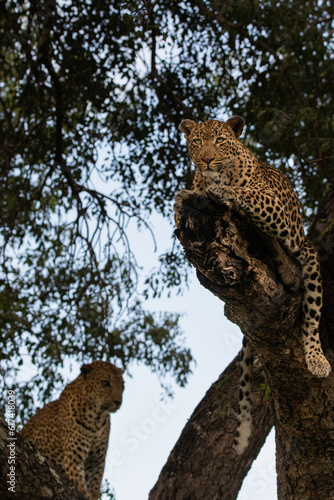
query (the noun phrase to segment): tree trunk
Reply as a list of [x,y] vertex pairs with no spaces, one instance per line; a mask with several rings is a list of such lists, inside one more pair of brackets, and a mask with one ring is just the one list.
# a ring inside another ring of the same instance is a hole
[[166,464],[161,473],[158,481],[149,496],[149,500],[201,500],[205,499],[216,500],[220,499],[229,500],[236,499],[244,477],[248,472],[253,461],[261,449],[268,434],[273,425],[273,414],[270,397],[263,401],[265,389],[263,385],[264,381],[262,373],[258,373],[254,381],[253,387],[254,417],[259,424],[252,434],[250,445],[243,455],[230,454],[237,421],[239,386],[238,355],[211,387],[187,423]]
[[[322,498],[334,498],[334,400],[333,373],[326,379],[317,379],[308,372],[305,363],[300,327],[301,315],[300,307],[303,290],[299,266],[274,239],[267,236],[254,226],[249,218],[183,190],[177,195],[175,209],[178,228],[177,235],[184,248],[186,257],[197,269],[197,273],[200,283],[225,302],[225,316],[240,327],[251,343],[262,364],[271,393],[276,432],[278,489],[278,500],[318,500]],[[235,407],[238,391],[237,374],[233,385],[229,387],[224,385],[225,402],[220,404],[225,415],[234,415],[233,421],[227,418],[219,424],[219,400],[212,413],[210,405],[205,410],[205,399],[199,406],[204,412],[195,412],[182,434],[150,495],[150,500],[219,498],[229,500],[236,499],[237,490],[231,487],[232,474],[238,488],[262,445],[270,427],[269,403],[258,394],[253,413],[254,426],[249,448],[238,458],[231,449],[232,435],[236,427],[235,414],[231,408]],[[325,353],[333,368],[334,312],[334,232],[330,222],[334,219],[334,196],[332,192],[309,233],[319,251],[324,287],[324,305],[320,332]],[[199,429],[192,444],[186,438],[191,436],[190,429]],[[198,433],[208,431],[201,440],[200,451],[197,444]],[[267,418],[261,418],[262,411],[267,412]],[[202,459],[210,455],[209,463]]]
[[0,496],[1,500],[10,500],[14,499],[25,500],[85,500],[85,498],[68,478],[65,474],[50,467],[43,456],[41,456],[31,444],[25,441],[16,433],[8,428],[7,424],[0,418]]

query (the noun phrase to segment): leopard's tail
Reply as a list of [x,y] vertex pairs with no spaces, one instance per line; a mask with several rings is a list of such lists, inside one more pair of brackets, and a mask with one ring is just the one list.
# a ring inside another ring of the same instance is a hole
[[241,355],[240,368],[241,369],[240,382],[239,410],[238,415],[238,424],[233,444],[233,450],[238,454],[243,453],[247,446],[251,434],[252,424],[252,418],[251,414],[252,408],[251,392],[252,388],[253,372],[253,354],[249,344],[244,336]]
[[314,375],[318,377],[327,377],[331,371],[331,367],[322,350],[319,334],[319,325],[321,313],[322,301],[322,287],[320,269],[317,253],[311,242],[306,238],[298,259],[302,263],[303,280],[305,291],[302,304],[303,310],[303,314],[302,331],[306,363],[309,371]]

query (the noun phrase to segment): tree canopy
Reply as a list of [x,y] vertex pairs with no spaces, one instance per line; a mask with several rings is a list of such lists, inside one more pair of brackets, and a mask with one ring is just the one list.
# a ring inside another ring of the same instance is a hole
[[247,141],[261,158],[282,168],[297,188],[308,218],[330,190],[334,172],[333,139],[333,31],[334,6],[330,0],[239,1],[235,0],[147,1],[118,1],[49,0],[42,3],[35,0],[1,0],[0,110],[1,130],[1,275],[0,286],[1,378],[12,377],[27,351],[41,374],[21,390],[21,397],[27,406],[34,383],[44,387],[40,394],[46,398],[59,378],[57,370],[67,356],[84,361],[105,356],[127,363],[134,359],[144,362],[161,375],[170,371],[179,383],[184,384],[191,365],[191,354],[183,344],[177,315],[169,313],[153,314],[145,309],[145,298],[160,295],[166,287],[178,290],[186,283],[188,270],[179,245],[171,243],[171,250],[160,256],[160,267],[139,284],[140,271],[126,233],[132,223],[149,233],[149,216],[154,210],[170,218],[173,197],[181,188],[190,187],[193,172],[178,127],[181,119],[225,118],[235,113],[246,118]]

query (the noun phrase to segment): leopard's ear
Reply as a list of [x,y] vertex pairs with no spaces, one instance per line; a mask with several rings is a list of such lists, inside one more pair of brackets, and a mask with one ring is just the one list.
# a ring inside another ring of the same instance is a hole
[[238,138],[240,136],[245,125],[245,121],[242,117],[238,116],[234,116],[225,122],[226,125],[230,126],[233,131],[235,134],[236,138]]
[[196,123],[188,119],[184,120],[183,120],[180,125],[180,129],[184,134],[186,138],[189,137],[190,134],[192,130],[196,125]]
[[85,364],[81,366],[81,375],[82,373],[85,379],[89,373],[93,370],[93,368],[91,364]]

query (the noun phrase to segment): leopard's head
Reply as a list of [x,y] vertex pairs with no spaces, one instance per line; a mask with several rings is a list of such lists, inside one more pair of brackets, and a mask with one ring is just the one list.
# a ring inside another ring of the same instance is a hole
[[238,143],[237,139],[240,135],[245,124],[244,119],[238,116],[234,116],[225,122],[214,120],[209,120],[198,124],[188,119],[181,122],[180,127],[181,131],[183,132],[188,143],[189,154],[196,167],[200,169],[203,176],[209,178],[213,181],[219,182],[219,172],[225,168],[234,164],[238,149]]
[[81,368],[82,383],[85,387],[85,392],[89,400],[91,400],[94,404],[97,411],[116,412],[119,408],[121,406],[124,387],[123,376],[122,378],[123,370],[108,362],[99,361],[95,361],[92,363],[83,365]]

